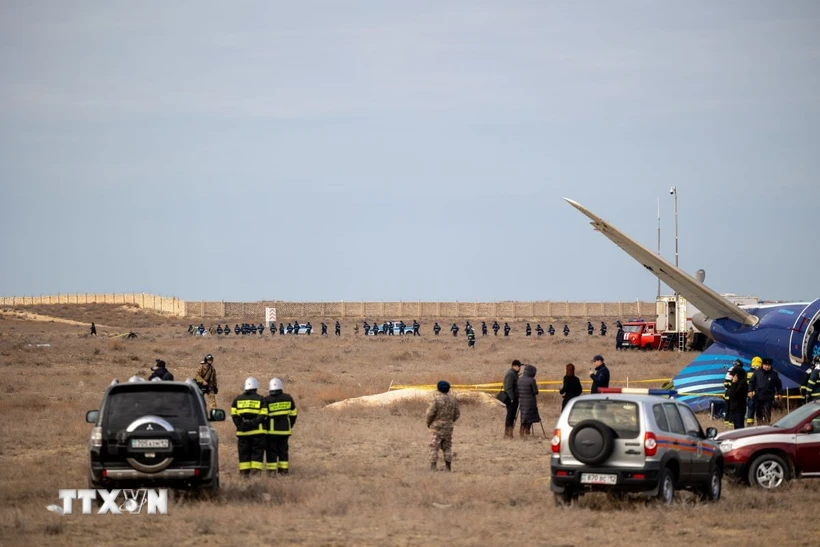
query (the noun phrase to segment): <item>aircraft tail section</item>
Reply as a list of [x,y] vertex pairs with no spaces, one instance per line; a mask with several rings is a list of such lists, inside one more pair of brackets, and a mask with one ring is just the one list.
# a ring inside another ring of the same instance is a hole
[[630,238],[608,223],[578,203],[568,198],[563,198],[570,204],[591,219],[593,227],[625,251],[636,260],[697,307],[700,312],[713,319],[724,318],[729,318],[742,324],[753,326],[757,324],[758,318],[729,301],[685,272]]

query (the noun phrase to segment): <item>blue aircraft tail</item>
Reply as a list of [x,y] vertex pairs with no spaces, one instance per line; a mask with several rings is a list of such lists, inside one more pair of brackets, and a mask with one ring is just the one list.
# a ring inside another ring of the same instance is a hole
[[[740,359],[743,363],[744,368],[749,372],[751,365],[751,357],[729,348],[716,341],[706,350],[680,371],[673,379],[674,388],[678,393],[677,398],[696,411],[708,410],[710,399],[718,398],[722,399],[724,390],[723,382],[727,371],[736,359]],[[799,387],[799,385],[787,377],[781,371],[780,376],[784,389]]]

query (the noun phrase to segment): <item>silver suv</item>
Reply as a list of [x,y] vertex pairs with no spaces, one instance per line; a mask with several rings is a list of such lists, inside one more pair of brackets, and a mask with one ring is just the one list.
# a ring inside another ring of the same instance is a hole
[[551,488],[557,504],[565,506],[582,494],[593,491],[628,492],[644,492],[668,504],[674,500],[676,489],[687,489],[697,492],[702,500],[719,501],[724,462],[717,444],[713,440],[717,433],[716,428],[708,428],[704,433],[695,415],[685,404],[666,398],[648,395],[595,394],[576,397],[568,402],[556,425],[551,445]]

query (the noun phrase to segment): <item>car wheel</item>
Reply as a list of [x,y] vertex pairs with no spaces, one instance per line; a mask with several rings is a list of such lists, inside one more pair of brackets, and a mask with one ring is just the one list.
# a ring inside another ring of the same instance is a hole
[[707,483],[699,491],[699,500],[707,502],[716,502],[720,499],[722,491],[722,474],[719,468],[715,467],[710,471]]
[[604,423],[597,420],[583,420],[574,427],[569,439],[569,445],[572,455],[579,461],[588,465],[596,465],[602,463],[612,454],[614,447],[614,431]]
[[750,485],[759,487],[765,489],[777,489],[789,480],[789,466],[784,459],[774,454],[765,454],[754,459],[749,469],[748,477],[748,481]]
[[675,490],[674,477],[668,468],[663,468],[660,475],[657,497],[664,505],[668,505],[672,504],[675,498]]

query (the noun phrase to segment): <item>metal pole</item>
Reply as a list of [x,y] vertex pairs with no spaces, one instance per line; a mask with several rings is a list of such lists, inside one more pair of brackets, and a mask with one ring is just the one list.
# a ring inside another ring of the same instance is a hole
[[[657,239],[658,257],[662,256],[661,255],[661,231],[660,210],[659,197],[657,200]],[[658,276],[657,285],[657,297],[659,298],[661,294],[661,282]]]
[[[676,269],[679,265],[678,240],[678,215],[677,198],[678,196],[676,186],[671,186],[671,193],[673,194],[674,210],[674,220],[675,242],[675,263]],[[680,303],[678,291],[676,289],[675,294],[675,329],[678,337],[680,337],[683,325],[680,325]]]

